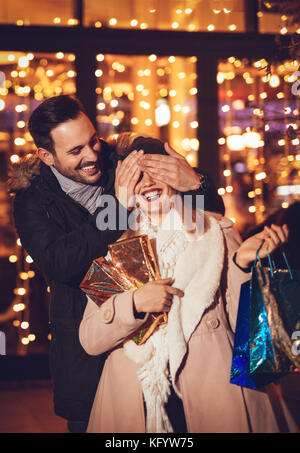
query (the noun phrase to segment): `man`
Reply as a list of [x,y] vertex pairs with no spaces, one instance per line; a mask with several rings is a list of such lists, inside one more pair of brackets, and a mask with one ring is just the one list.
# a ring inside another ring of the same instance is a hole
[[[170,156],[164,156],[159,166],[155,156],[144,156],[142,151],[133,153],[118,166],[118,177],[114,178],[117,161],[116,154],[112,153],[106,142],[98,139],[96,131],[79,101],[69,96],[57,96],[44,101],[32,114],[29,121],[29,129],[37,148],[37,155],[16,166],[11,178],[11,191],[16,193],[14,204],[15,225],[23,246],[44,274],[51,290],[50,317],[51,336],[50,366],[54,389],[55,414],[67,419],[69,432],[85,432],[86,427],[105,357],[91,357],[86,354],[79,343],[78,329],[86,304],[86,295],[78,288],[93,259],[106,255],[108,244],[115,242],[123,231],[110,229],[100,231],[96,224],[98,211],[97,206],[102,194],[116,195],[116,206],[117,226],[119,217],[129,215],[128,201],[140,176],[141,171],[157,172],[156,177],[166,179],[176,190],[187,191],[198,189],[195,193],[205,193],[205,209],[222,211],[224,206],[209,184],[208,178],[195,172],[180,155],[166,146]],[[121,198],[125,192],[128,198]],[[216,200],[218,205],[216,209],[214,205]]]

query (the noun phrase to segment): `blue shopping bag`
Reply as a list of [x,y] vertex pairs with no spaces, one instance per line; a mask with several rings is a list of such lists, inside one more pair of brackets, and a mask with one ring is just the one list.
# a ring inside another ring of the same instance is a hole
[[[267,375],[257,375],[250,372],[250,318],[251,296],[251,281],[248,281],[241,286],[239,305],[237,319],[235,337],[234,342],[232,364],[231,369],[230,382],[237,385],[248,388],[257,389],[266,385],[272,380],[272,376]],[[271,345],[271,339],[266,329],[264,339],[265,356]],[[263,323],[265,320],[265,312],[262,310],[261,319]]]
[[[230,382],[237,385],[254,389],[261,388],[285,373],[300,371],[300,348],[296,342],[300,343],[300,272],[296,270],[291,271],[283,251],[283,256],[286,261],[287,269],[277,269],[268,254],[269,266],[263,268],[259,255],[259,249],[257,253],[257,259],[252,268],[251,280],[243,284],[241,288],[234,343]],[[295,334],[299,331],[299,336]]]

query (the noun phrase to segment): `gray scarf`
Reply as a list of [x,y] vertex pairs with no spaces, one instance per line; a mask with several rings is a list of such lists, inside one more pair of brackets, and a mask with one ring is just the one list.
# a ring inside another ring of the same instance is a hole
[[73,180],[63,175],[59,172],[52,166],[50,168],[56,177],[63,191],[68,195],[74,200],[83,206],[92,214],[95,212],[98,206],[98,200],[101,195],[103,191],[103,187],[80,183]]

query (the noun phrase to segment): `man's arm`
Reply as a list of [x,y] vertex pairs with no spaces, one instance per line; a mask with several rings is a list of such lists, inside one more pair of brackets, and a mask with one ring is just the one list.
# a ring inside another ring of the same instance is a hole
[[190,190],[182,193],[185,195],[192,195],[192,203],[195,208],[196,206],[196,195],[204,195],[204,210],[219,213],[223,215],[225,214],[225,208],[224,203],[222,197],[218,194],[216,189],[211,179],[208,174],[203,173],[198,169],[194,167],[194,171],[198,174],[199,180],[199,188],[195,190]]
[[100,231],[96,225],[96,221],[97,213],[89,220],[81,224],[79,227],[68,233],[53,219],[48,217],[46,212],[33,198],[30,193],[22,192],[15,197],[14,208],[15,225],[22,244],[25,249],[45,275],[48,281],[55,280],[76,286],[81,282],[87,271],[93,259],[103,256],[107,253],[107,248],[108,244],[115,242],[123,232],[118,230],[118,219],[119,207],[124,215],[129,214],[116,200],[117,214],[117,230],[108,230]]

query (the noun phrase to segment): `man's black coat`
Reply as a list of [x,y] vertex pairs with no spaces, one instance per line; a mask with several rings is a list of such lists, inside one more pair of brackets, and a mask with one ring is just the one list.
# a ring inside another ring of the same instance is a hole
[[[92,357],[86,354],[79,342],[78,330],[86,304],[86,295],[78,288],[93,259],[106,255],[108,245],[116,241],[123,232],[116,230],[99,231],[96,226],[96,218],[98,211],[93,215],[63,192],[56,178],[49,167],[41,162],[39,174],[31,179],[29,187],[23,188],[21,183],[16,193],[14,204],[15,225],[23,246],[43,273],[50,288],[51,299],[50,304],[50,328],[51,332],[50,367],[53,384],[55,413],[60,416],[69,420],[88,421],[91,408],[105,359],[105,355]],[[205,209],[224,213],[224,206],[206,175],[206,184],[196,193],[205,193]],[[114,195],[115,158],[109,157],[103,162],[105,179],[101,182],[105,186],[104,193]],[[121,210],[127,215],[127,211],[117,201],[117,214]]]

